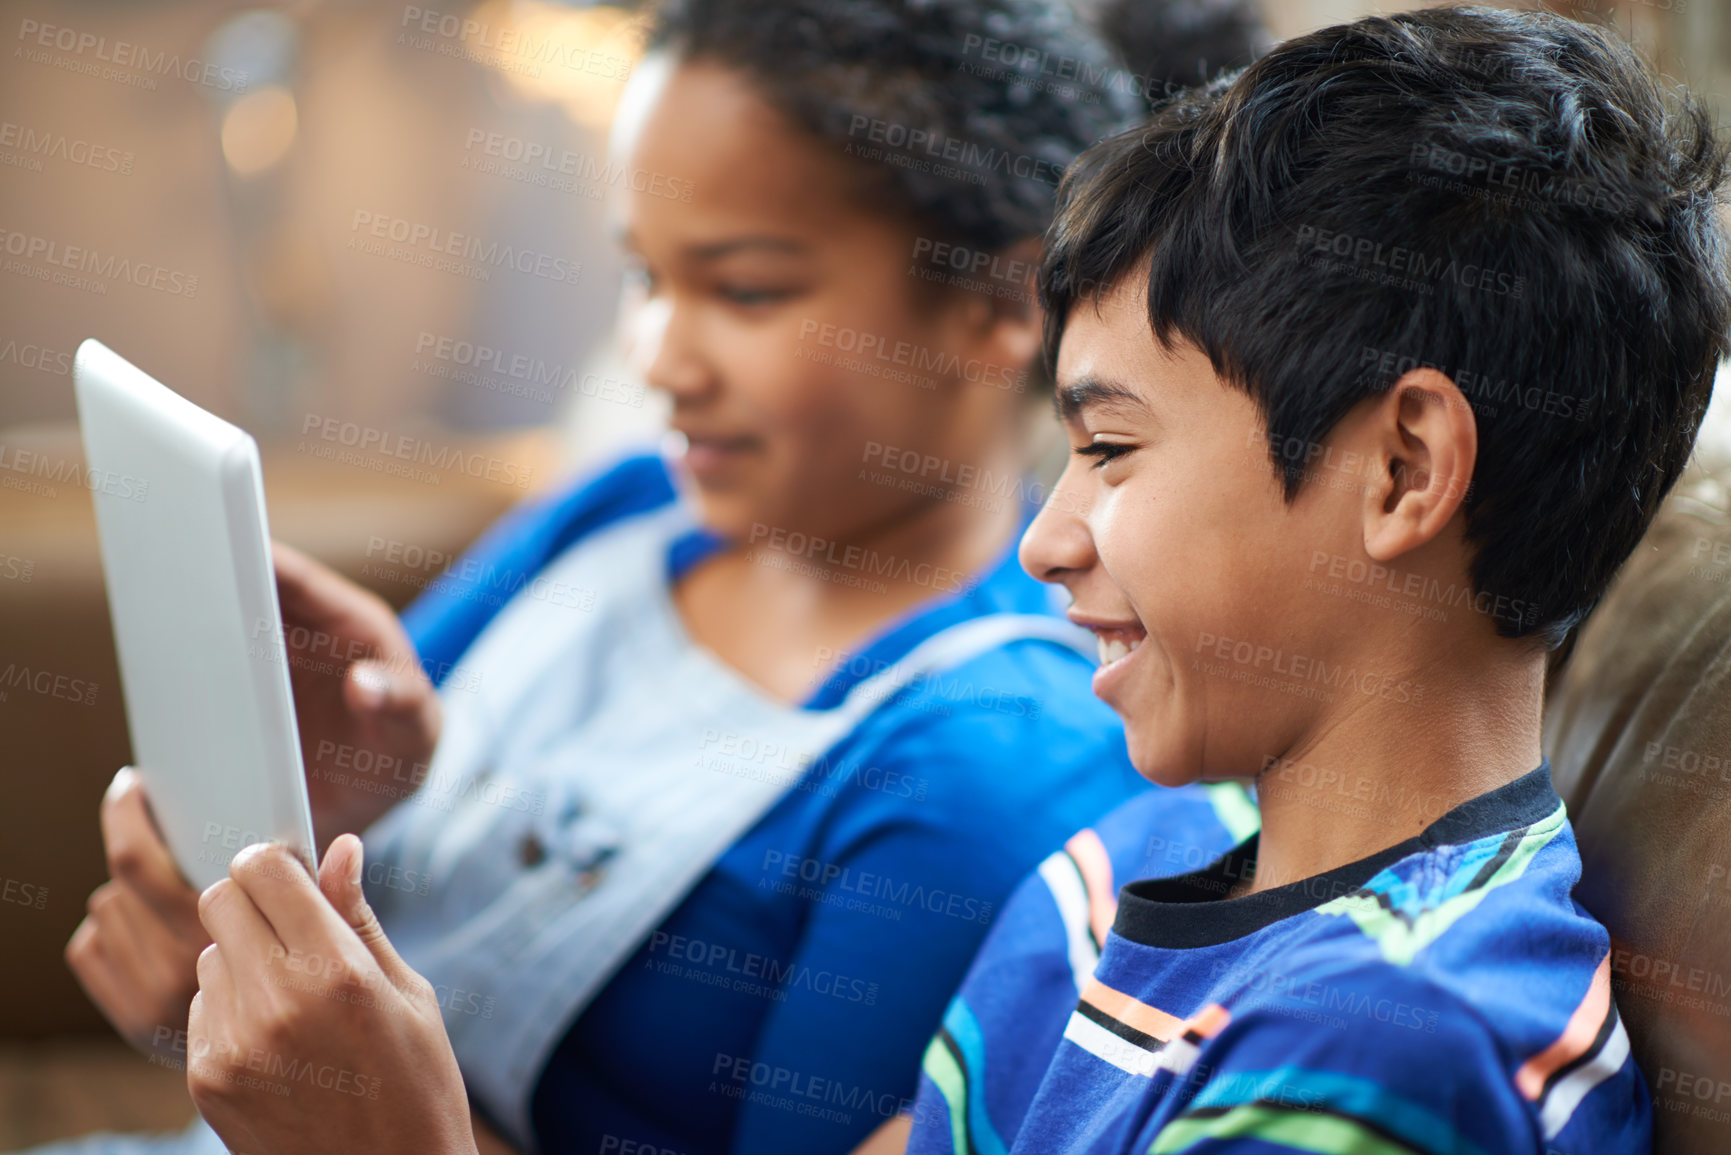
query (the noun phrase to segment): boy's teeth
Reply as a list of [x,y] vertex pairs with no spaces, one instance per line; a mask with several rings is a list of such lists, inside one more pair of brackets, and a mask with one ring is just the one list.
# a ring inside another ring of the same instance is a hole
[[1115,639],[1097,638],[1101,665],[1108,665],[1127,656],[1131,651],[1131,647],[1121,640]]

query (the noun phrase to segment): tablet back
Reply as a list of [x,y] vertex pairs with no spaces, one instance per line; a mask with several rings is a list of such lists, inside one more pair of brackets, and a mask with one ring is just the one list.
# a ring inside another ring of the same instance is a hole
[[95,340],[86,340],[75,355],[75,387],[135,764],[157,820],[184,876],[200,889],[227,875],[228,862],[241,847],[260,841],[284,841],[311,866],[313,839],[274,579],[257,447],[250,435],[172,392]]

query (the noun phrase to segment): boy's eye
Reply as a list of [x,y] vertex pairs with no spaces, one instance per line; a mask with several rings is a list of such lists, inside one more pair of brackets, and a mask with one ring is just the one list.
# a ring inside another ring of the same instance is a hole
[[1112,460],[1120,458],[1134,449],[1133,445],[1100,441],[1096,441],[1075,448],[1074,453],[1078,456],[1095,458],[1092,468],[1099,469]]

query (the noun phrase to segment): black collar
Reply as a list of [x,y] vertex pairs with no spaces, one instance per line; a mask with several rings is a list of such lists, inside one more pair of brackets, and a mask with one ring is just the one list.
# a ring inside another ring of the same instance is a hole
[[1291,884],[1235,898],[1224,897],[1236,883],[1254,876],[1260,834],[1255,834],[1209,866],[1185,875],[1131,882],[1121,888],[1114,932],[1126,939],[1147,946],[1172,949],[1205,947],[1231,941],[1356,891],[1386,867],[1409,855],[1439,846],[1467,843],[1504,832],[1519,832],[1550,815],[1559,804],[1546,760],[1538,768],[1499,788],[1466,801],[1443,815],[1419,834],[1368,857]]

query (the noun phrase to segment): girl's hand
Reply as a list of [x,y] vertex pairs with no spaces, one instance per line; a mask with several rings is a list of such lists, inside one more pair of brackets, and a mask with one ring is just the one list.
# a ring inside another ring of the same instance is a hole
[[362,848],[358,838],[344,834],[329,847],[316,885],[301,864],[279,846],[249,846],[231,863],[230,877],[204,891],[198,911],[214,942],[198,959],[199,992],[191,1004],[187,1049],[188,1089],[200,1112],[231,1150],[256,1155],[299,1155],[304,1152],[424,1155],[477,1155],[463,1082],[445,1031],[433,987],[398,957],[361,893]]
[[197,989],[196,962],[210,940],[198,918],[199,893],[183,879],[151,816],[139,775],[129,766],[118,773],[101,802],[101,830],[111,878],[89,896],[86,915],[65,948],[66,961],[83,988],[123,1037],[147,1054],[178,1067],[184,1050],[189,1005]]
[[274,568],[285,631],[291,679],[317,841],[326,847],[338,833],[361,831],[415,789],[424,778],[441,729],[440,702],[411,641],[394,611],[380,598],[297,550],[273,541]]

